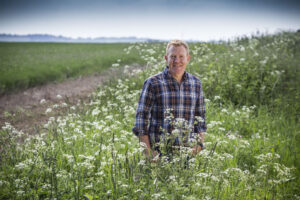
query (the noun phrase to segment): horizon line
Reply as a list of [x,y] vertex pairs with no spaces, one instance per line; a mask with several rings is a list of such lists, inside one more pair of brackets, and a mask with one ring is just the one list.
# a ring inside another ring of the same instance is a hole
[[[16,37],[37,36],[47,36],[72,40],[87,40],[108,39],[126,39],[147,40],[154,40],[163,42],[164,41],[169,41],[177,38],[160,39],[158,38],[145,37],[133,36],[107,36],[87,37],[80,36],[76,37],[68,36],[61,34],[40,33],[29,33],[25,34],[9,33],[2,33],[4,32],[0,33],[0,36],[12,36]],[[205,41],[207,40],[193,39],[180,39],[184,41],[201,42],[206,42],[213,41],[211,42],[222,41],[226,41],[231,40],[229,41],[235,40],[241,38],[252,36],[257,36],[272,35],[287,32],[300,32],[300,29],[294,30],[291,29],[287,30],[278,30],[271,33],[267,31],[259,31],[259,30],[254,33],[243,34],[236,36],[230,36],[232,37],[225,39],[227,40],[221,39],[212,39]]]

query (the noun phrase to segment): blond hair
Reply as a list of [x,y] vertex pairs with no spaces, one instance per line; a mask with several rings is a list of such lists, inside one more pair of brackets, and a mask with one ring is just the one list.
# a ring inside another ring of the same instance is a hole
[[167,44],[166,51],[166,56],[168,53],[168,51],[171,46],[176,46],[174,47],[182,46],[186,49],[187,53],[188,56],[189,54],[189,48],[187,43],[181,40],[172,40]]

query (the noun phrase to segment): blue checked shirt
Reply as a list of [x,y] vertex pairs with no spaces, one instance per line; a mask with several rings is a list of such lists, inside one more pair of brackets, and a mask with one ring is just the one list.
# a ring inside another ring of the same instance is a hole
[[[183,119],[191,129],[190,134],[190,138],[194,138],[195,133],[204,132],[206,131],[205,116],[205,110],[204,97],[200,80],[194,76],[186,72],[183,74],[181,85],[171,75],[167,66],[164,71],[149,78],[145,81],[143,87],[140,97],[136,113],[135,123],[133,131],[137,136],[142,135],[149,135],[151,145],[158,142],[161,134],[163,134],[163,130],[171,133],[174,128],[168,119],[170,111],[175,119]],[[203,120],[194,120],[199,117]]]

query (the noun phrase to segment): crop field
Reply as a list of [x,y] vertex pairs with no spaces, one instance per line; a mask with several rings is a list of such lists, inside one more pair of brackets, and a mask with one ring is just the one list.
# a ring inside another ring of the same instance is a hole
[[[107,68],[119,63],[123,65],[137,61],[147,64],[146,68],[129,71],[125,68],[122,77],[99,87],[88,103],[71,106],[64,116],[50,118],[40,131],[39,135],[28,135],[16,129],[8,123],[0,130],[0,199],[181,199],[300,199],[300,125],[299,121],[300,73],[300,33],[285,32],[274,35],[253,36],[249,38],[241,38],[234,41],[217,43],[190,43],[190,53],[192,57],[187,70],[201,79],[205,96],[208,129],[205,139],[206,149],[192,157],[190,148],[184,148],[170,157],[162,156],[157,163],[152,163],[147,160],[137,138],[132,132],[138,100],[144,80],[150,76],[163,70],[165,63],[163,59],[166,43],[140,43],[118,46],[129,58],[115,56]],[[76,62],[75,58],[68,58],[68,62]],[[53,44],[53,52],[60,44]],[[67,105],[62,103],[55,108]],[[83,51],[88,58],[89,53]],[[92,61],[88,66],[94,66]]]
[[69,78],[95,73],[100,73],[112,66],[112,64],[118,61],[117,65],[138,63],[143,65],[143,60],[133,53],[128,55],[123,49],[127,48],[130,44],[85,44],[51,43],[1,43],[0,45],[0,95],[6,93],[39,85],[55,81],[62,81]]

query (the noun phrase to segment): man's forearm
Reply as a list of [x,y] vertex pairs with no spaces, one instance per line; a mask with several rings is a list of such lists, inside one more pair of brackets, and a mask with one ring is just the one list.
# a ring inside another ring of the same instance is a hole
[[193,148],[193,153],[194,155],[199,153],[200,151],[204,149],[204,140],[205,132],[200,132],[197,137],[198,137],[197,140],[197,146],[196,144]]
[[140,143],[143,143],[147,146],[143,147],[146,149],[144,151],[147,157],[148,157],[150,153],[150,157],[152,157],[152,152],[150,143],[149,136],[147,135],[142,135],[138,137],[140,138],[139,139]]
[[140,136],[139,137],[139,141],[145,144],[146,144],[147,149],[150,150],[151,150],[151,147],[149,137],[148,135],[142,135]]
[[148,135],[141,135],[143,136],[139,136],[139,139],[140,143],[144,143],[145,145],[145,149],[144,151],[147,157],[151,159],[151,162],[156,162],[157,160],[156,156],[158,155],[158,152],[152,150],[151,147],[149,137]]
[[204,144],[204,142],[205,132],[201,132],[199,133],[199,137],[198,141],[202,144]]

